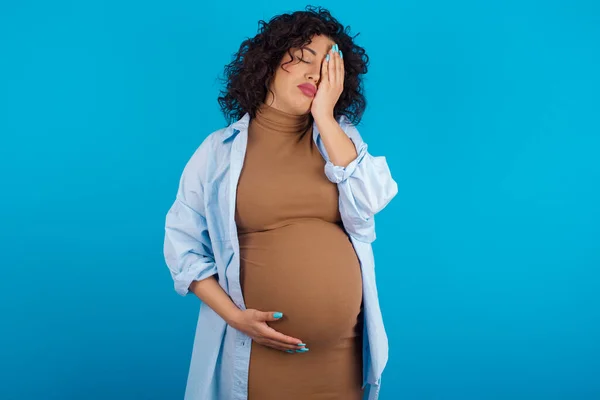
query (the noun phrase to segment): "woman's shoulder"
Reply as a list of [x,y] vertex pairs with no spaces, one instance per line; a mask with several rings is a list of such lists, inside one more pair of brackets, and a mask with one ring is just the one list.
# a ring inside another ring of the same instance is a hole
[[227,134],[227,131],[231,129],[230,125],[229,127],[224,127],[209,133],[202,139],[192,155],[192,158],[204,158],[219,152],[224,148],[224,139]]
[[184,174],[188,174],[190,173],[204,175],[209,165],[212,164],[211,160],[220,158],[219,154],[223,151],[220,145],[222,133],[226,128],[222,128],[210,133],[200,140],[200,142],[192,152],[185,165],[184,170]]

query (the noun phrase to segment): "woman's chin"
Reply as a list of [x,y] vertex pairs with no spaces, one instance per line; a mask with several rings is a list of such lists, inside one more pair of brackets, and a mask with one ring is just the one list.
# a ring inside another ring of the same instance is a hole
[[299,113],[302,114],[307,114],[311,112],[312,104],[312,100],[309,100],[308,102],[299,107]]

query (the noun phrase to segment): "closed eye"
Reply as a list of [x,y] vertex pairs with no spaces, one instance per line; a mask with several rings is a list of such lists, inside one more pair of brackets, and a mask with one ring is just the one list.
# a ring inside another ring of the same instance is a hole
[[299,60],[305,63],[310,64],[310,62],[303,59],[299,57],[298,58]]

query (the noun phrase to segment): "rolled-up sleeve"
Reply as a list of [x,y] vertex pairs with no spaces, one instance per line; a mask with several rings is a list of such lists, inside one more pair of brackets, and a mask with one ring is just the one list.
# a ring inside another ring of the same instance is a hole
[[394,198],[398,191],[398,187],[391,174],[386,158],[382,156],[372,156],[368,151],[368,146],[363,140],[356,127],[350,123],[345,123],[341,126],[354,144],[357,151],[357,157],[344,167],[334,165],[328,160],[325,166],[325,173],[329,180],[338,185],[340,211],[344,225],[349,234],[361,241],[370,242],[375,241],[374,215],[381,211]]
[[359,145],[355,144],[356,149],[358,154],[356,158],[349,163],[346,167],[337,166],[333,164],[330,160],[327,161],[325,167],[325,173],[329,180],[334,183],[340,183],[347,180],[354,172],[359,164],[361,164],[364,157],[368,155],[367,150],[367,146],[364,142]]
[[189,287],[192,281],[205,279],[217,273],[215,261],[206,219],[204,204],[204,193],[202,179],[206,163],[205,142],[194,154],[185,167],[180,179],[178,190],[175,200],[168,211],[165,220],[164,257],[174,283],[175,292],[183,296],[189,294]]

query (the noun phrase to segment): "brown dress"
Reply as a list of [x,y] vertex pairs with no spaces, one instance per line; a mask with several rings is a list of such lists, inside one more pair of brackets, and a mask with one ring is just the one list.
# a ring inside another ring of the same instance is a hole
[[359,261],[342,223],[338,207],[337,185],[329,181],[324,173],[325,161],[313,141],[308,115],[292,115],[263,104],[255,117],[250,120],[248,131],[248,145],[237,191],[236,214],[241,255],[240,278],[246,307],[266,311],[279,311],[283,313],[281,320],[267,323],[274,329],[303,341],[310,350],[305,353],[288,353],[252,342],[249,370],[248,400],[362,400],[362,282]]

